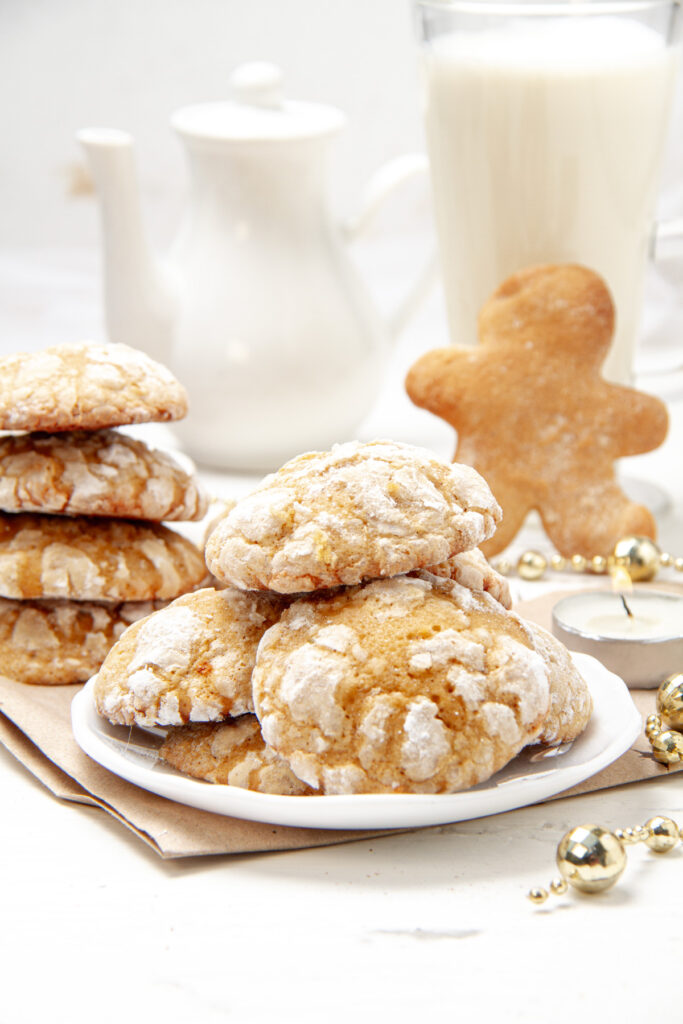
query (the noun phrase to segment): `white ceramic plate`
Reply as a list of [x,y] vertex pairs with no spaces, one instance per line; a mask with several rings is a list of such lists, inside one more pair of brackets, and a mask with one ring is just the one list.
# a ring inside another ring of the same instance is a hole
[[143,788],[177,802],[224,815],[279,825],[332,829],[380,829],[437,825],[480,817],[532,804],[569,788],[603,769],[629,748],[641,730],[641,719],[624,683],[589,655],[573,654],[574,662],[588,683],[594,702],[594,712],[586,731],[572,744],[544,751],[530,746],[487,782],[461,793],[442,795],[376,794],[302,797],[269,795],[190,779],[157,760],[156,751],[162,730],[150,731],[111,725],[97,714],[92,696],[92,680],[77,694],[72,705],[72,723],[75,740],[90,757],[115,774]]

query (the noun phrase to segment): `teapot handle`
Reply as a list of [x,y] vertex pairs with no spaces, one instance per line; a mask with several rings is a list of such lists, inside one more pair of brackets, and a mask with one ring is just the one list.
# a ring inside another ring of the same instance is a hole
[[[406,154],[389,161],[380,167],[369,180],[364,190],[360,211],[355,216],[344,223],[343,230],[346,238],[351,242],[365,231],[386,199],[400,186],[417,176],[427,173],[429,169],[428,158],[424,153]],[[414,314],[427,296],[437,277],[437,251],[433,249],[429,259],[407,294],[400,303],[398,307],[387,319],[390,336],[395,338]]]

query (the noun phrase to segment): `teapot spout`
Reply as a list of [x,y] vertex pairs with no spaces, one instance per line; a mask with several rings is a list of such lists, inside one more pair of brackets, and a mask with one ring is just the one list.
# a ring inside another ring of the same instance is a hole
[[168,363],[170,354],[171,324],[174,317],[174,300],[167,273],[157,262],[149,247],[143,223],[132,137],[120,130],[92,128],[80,131],[76,136],[86,153],[99,201],[103,236],[105,309],[108,336],[111,341],[124,343],[144,351],[151,357],[163,363]]

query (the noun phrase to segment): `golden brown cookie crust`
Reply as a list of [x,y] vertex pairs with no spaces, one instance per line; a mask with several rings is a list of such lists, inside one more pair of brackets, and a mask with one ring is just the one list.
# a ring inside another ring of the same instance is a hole
[[314,791],[294,775],[284,761],[280,758],[264,743],[258,721],[254,715],[249,714],[223,722],[194,724],[169,728],[164,742],[158,752],[160,758],[178,770],[195,778],[218,784],[229,785],[264,793],[286,795],[312,795]]
[[243,593],[233,588],[218,591],[212,588],[205,588],[180,598],[158,612],[131,627],[111,650],[97,676],[94,693],[98,713],[115,724],[172,726],[195,722],[220,720],[253,711],[251,677],[258,643],[266,629],[278,619],[284,600],[273,595]]
[[546,669],[522,621],[484,593],[472,592],[452,581],[425,573],[376,581],[326,597],[312,596],[296,600],[262,639],[253,676],[254,704],[266,743],[282,756],[300,779],[326,793],[404,792],[425,793],[455,792],[490,778],[536,736],[548,711],[549,691]]
[[604,381],[600,373],[613,333],[614,311],[609,291],[600,277],[589,269],[576,265],[531,267],[507,279],[481,310],[479,325],[480,344],[475,348],[450,347],[426,353],[410,370],[405,384],[411,400],[449,422],[457,432],[455,459],[475,467],[487,481],[503,510],[503,521],[495,536],[481,545],[487,557],[504,549],[516,535],[530,509],[538,510],[549,538],[563,555],[607,556],[620,538],[631,533],[655,537],[655,523],[650,511],[628,500],[616,481],[615,464],[622,457],[647,452],[663,443],[668,423],[666,407],[658,398]]
[[88,680],[99,668],[111,647],[129,625],[154,611],[158,604],[151,602],[134,602],[117,605],[104,605],[86,602],[64,601],[17,601],[0,599],[0,657],[3,674],[22,683],[42,685],[58,685],[82,683]]
[[363,580],[394,575],[441,562],[455,552],[471,548],[494,531],[501,512],[485,481],[469,467],[444,463],[424,449],[387,441],[352,442],[334,447],[330,452],[309,452],[290,461],[220,520],[210,535],[206,547],[207,564],[217,578],[246,589],[269,589],[284,593],[295,593],[358,583]]
[[83,342],[56,346],[34,353],[17,353],[0,358],[0,429],[11,431],[67,431],[77,429],[100,429],[127,424],[181,419],[187,412],[187,394],[168,369],[137,350],[121,344],[107,345]]
[[0,437],[0,509],[9,512],[32,511],[65,515],[87,515],[160,521],[200,520],[208,509],[208,499],[199,482],[168,454],[151,448],[145,443],[114,429],[51,434],[35,433]]
[[35,513],[0,514],[0,596],[20,600],[43,599],[68,599],[88,601],[122,602],[172,599],[201,585],[207,574],[202,554],[192,542],[164,525],[123,520],[39,515]]

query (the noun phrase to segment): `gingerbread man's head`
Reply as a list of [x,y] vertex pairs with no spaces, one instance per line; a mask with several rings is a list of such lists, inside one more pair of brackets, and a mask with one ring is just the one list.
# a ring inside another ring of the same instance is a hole
[[505,280],[481,309],[478,321],[480,342],[489,346],[511,342],[561,350],[567,356],[600,366],[607,354],[614,331],[614,306],[607,286],[598,274],[579,264],[532,266],[512,275]]

